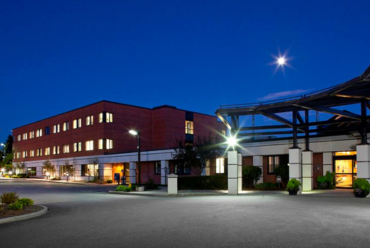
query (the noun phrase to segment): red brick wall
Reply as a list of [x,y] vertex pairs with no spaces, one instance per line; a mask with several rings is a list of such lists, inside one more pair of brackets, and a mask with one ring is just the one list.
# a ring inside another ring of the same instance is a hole
[[263,182],[268,182],[275,183],[276,181],[276,175],[274,174],[268,174],[268,156],[264,156],[263,159]]
[[314,153],[313,156],[313,187],[316,188],[317,188],[317,184],[316,180],[317,176],[322,176],[323,174],[323,153]]

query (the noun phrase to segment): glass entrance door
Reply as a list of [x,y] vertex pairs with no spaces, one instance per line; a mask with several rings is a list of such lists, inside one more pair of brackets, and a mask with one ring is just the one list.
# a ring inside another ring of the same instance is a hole
[[336,176],[336,187],[347,188],[351,188],[354,180],[357,178],[357,164],[354,157],[336,157],[334,160],[334,164]]

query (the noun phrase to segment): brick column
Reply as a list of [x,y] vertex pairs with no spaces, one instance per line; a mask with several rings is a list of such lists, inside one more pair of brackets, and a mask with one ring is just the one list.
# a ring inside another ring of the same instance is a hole
[[328,170],[330,173],[333,172],[333,156],[332,152],[324,152],[323,155],[323,175],[325,175]]
[[370,144],[361,144],[356,146],[357,156],[357,178],[363,178],[370,182]]
[[[301,160],[301,148],[290,148],[289,151],[289,179],[295,178],[296,179],[302,183],[302,175],[301,171],[302,167]],[[298,194],[301,194],[302,190],[302,186],[301,186],[298,192]]]
[[239,155],[237,151],[229,151],[228,154],[228,194],[233,195],[237,195],[239,190],[240,192],[242,188],[242,168],[241,164],[242,164],[241,154],[240,153]]
[[302,187],[302,191],[312,191],[313,189],[313,152],[311,151],[303,151],[302,154],[302,182],[303,180]]
[[169,170],[169,161],[163,160],[161,162],[161,185],[167,185],[167,176],[166,174]]
[[130,174],[130,183],[135,184],[136,184],[136,163],[134,162],[129,162]]
[[253,166],[259,167],[260,168],[262,173],[261,172],[261,176],[260,179],[256,182],[259,183],[263,183],[263,156],[253,156]]

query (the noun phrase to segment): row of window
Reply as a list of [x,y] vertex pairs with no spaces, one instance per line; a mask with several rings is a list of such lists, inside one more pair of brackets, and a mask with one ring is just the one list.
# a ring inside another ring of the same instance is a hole
[[[62,152],[65,153],[70,153],[70,146],[71,145],[68,144],[61,146],[53,146],[51,151],[51,147],[47,147],[43,149],[39,148],[35,150],[30,150],[28,154],[28,151],[18,152],[15,154],[15,158],[20,159],[22,154],[22,158],[26,158],[31,157],[39,156],[43,156],[43,150],[45,156],[52,155],[50,154],[55,155],[60,154],[61,150],[60,148],[62,147]],[[98,148],[99,150],[106,149],[113,149],[113,140],[111,139],[99,139],[98,142]],[[94,140],[90,140],[85,142],[85,150],[88,151],[93,151],[94,149]],[[73,143],[73,152],[81,152],[82,150],[82,142],[75,142],[77,143]]]
[[[100,113],[99,114],[99,123],[112,123],[113,121],[113,113],[107,112],[102,112]],[[17,135],[17,141],[26,140],[28,139],[28,137],[31,139],[35,138],[35,131],[30,131],[29,133],[25,133]],[[94,115],[90,115],[85,117],[85,124],[86,126],[90,126],[94,124]],[[73,129],[77,129],[82,127],[82,120],[83,119],[79,118],[73,120]],[[61,129],[61,124],[57,124],[53,125],[53,133],[60,133]],[[69,121],[67,121],[62,124],[62,129],[63,131],[67,131],[70,129],[70,125]],[[36,132],[36,137],[42,137],[43,135],[43,129],[37,129]],[[44,128],[44,135],[49,135],[50,133],[50,127],[48,126]]]

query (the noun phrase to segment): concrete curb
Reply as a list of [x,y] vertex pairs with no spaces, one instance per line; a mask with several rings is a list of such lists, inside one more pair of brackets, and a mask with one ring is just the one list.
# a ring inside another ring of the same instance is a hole
[[228,194],[218,193],[188,193],[170,194],[164,194],[146,193],[134,193],[118,191],[108,191],[109,194],[129,195],[134,196],[143,196],[162,197],[177,197],[196,196],[225,196]]
[[0,219],[0,224],[2,224],[12,222],[29,219],[33,218],[38,217],[47,213],[48,212],[48,208],[46,206],[40,205],[36,205],[42,207],[43,209],[37,212],[32,213],[18,216],[10,217],[2,219]]

